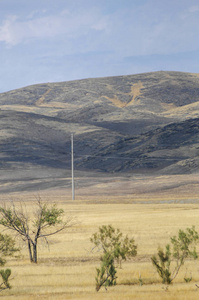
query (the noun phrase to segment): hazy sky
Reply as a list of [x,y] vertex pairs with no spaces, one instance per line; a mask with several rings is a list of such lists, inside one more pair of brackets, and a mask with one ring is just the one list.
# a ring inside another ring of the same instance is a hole
[[123,75],[162,70],[182,71],[199,73],[199,0],[33,0],[0,0],[0,92],[6,91],[37,83],[63,81],[86,78]]

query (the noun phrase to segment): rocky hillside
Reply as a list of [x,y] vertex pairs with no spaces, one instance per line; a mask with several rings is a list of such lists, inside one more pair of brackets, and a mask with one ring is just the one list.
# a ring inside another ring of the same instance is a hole
[[199,74],[172,72],[156,72],[144,74],[83,80],[67,82],[39,84],[0,94],[0,117],[1,133],[0,146],[1,190],[4,191],[10,182],[28,182],[32,188],[42,188],[55,185],[62,186],[64,180],[70,173],[70,135],[74,133],[75,167],[77,172],[101,172],[109,174],[122,174],[123,176],[131,174],[186,174],[199,172]]

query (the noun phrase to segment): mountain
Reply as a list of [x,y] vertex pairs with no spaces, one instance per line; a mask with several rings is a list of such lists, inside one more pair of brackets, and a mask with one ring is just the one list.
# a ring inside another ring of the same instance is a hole
[[1,152],[0,169],[1,192],[20,190],[34,190],[52,187],[62,187],[70,184],[70,166],[71,162],[70,145],[71,133],[74,133],[74,146],[75,170],[80,179],[80,186],[83,177],[104,176],[130,176],[134,174],[149,175],[196,174],[199,170],[199,74],[176,72],[162,72],[157,72],[134,75],[81,80],[68,82],[39,84],[0,94],[0,121],[1,131],[0,148]]

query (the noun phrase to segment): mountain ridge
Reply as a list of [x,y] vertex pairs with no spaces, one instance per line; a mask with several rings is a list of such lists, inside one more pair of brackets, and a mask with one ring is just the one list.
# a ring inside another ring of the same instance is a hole
[[[41,180],[41,188],[48,186],[49,178],[49,187],[61,185],[70,172],[71,159],[70,154],[70,143],[71,133],[74,133],[75,161],[76,173],[85,175],[94,172],[104,174],[128,176],[135,173],[140,175],[153,174],[161,175],[188,174],[196,174],[199,170],[199,130],[198,126],[199,116],[199,74],[162,71],[133,75],[85,79],[67,82],[38,84],[0,94],[0,115],[1,137],[0,142],[1,158],[0,167],[4,175],[0,176],[4,185],[12,183],[18,178],[22,182],[24,178]],[[24,169],[24,174],[19,174],[19,169]],[[42,180],[46,180],[45,185]],[[6,190],[3,186],[2,191]]]

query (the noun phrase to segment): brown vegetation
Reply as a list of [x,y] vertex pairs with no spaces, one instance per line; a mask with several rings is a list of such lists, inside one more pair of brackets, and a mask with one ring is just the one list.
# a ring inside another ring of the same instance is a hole
[[[157,246],[164,246],[170,237],[177,233],[180,228],[184,229],[194,224],[197,230],[199,229],[198,204],[149,204],[114,204],[103,202],[96,205],[94,199],[89,204],[85,204],[84,201],[73,202],[69,202],[64,199],[64,195],[61,197],[54,197],[47,194],[46,201],[54,201],[67,212],[71,213],[77,217],[80,223],[66,232],[62,232],[54,238],[53,238],[48,247],[40,245],[40,249],[37,266],[29,264],[28,254],[26,249],[22,250],[23,257],[19,260],[9,259],[7,265],[11,267],[14,278],[11,282],[13,288],[9,291],[5,291],[2,295],[4,299],[35,299],[39,297],[43,299],[129,299],[135,298],[156,300],[163,299],[198,299],[198,290],[194,284],[199,282],[198,261],[189,260],[167,291],[151,265],[150,257],[157,252]],[[103,288],[98,294],[95,291],[95,276],[96,268],[99,264],[99,253],[92,250],[92,245],[90,242],[90,237],[98,228],[105,224],[111,224],[115,227],[120,229],[123,233],[134,237],[138,248],[138,255],[129,262],[124,262],[124,268],[118,270],[118,285],[110,288],[107,293]],[[29,201],[25,201],[27,207],[31,212],[33,196],[29,195]],[[184,277],[191,272],[192,278],[191,282],[185,284]],[[140,275],[143,282],[141,287],[139,281]]]

